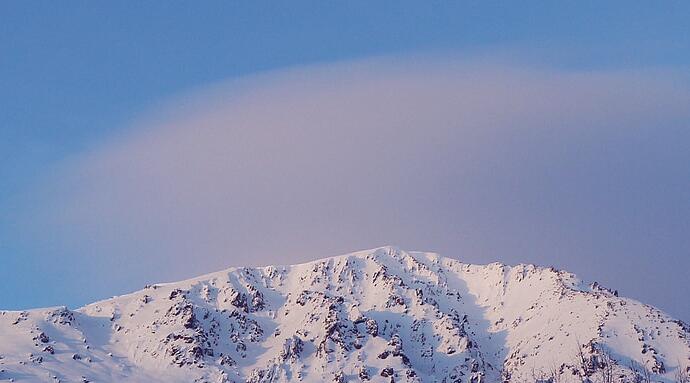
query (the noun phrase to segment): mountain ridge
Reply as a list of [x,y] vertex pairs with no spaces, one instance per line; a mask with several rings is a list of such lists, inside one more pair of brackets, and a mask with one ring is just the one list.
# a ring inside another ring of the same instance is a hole
[[488,382],[672,382],[685,380],[690,362],[690,326],[653,307],[624,297],[595,283],[587,285],[570,272],[524,264],[509,266],[501,264],[471,265],[433,253],[404,251],[392,245],[293,265],[231,268],[182,281],[150,285],[139,291],[89,304],[75,310],[60,307],[22,311],[0,311],[0,380],[27,381],[127,381],[234,382],[310,381]]

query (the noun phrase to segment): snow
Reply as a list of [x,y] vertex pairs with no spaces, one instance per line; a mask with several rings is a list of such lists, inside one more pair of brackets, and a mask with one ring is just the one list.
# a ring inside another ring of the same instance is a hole
[[606,369],[602,361],[611,356],[614,375],[634,382],[632,364],[651,371],[654,382],[672,382],[677,371],[690,365],[690,327],[652,307],[624,298],[596,284],[588,286],[571,273],[532,265],[472,265],[430,253],[405,251],[389,246],[297,265],[254,268],[233,268],[180,282],[151,285],[138,292],[94,303],[73,311],[62,307],[23,311],[0,311],[0,380],[20,382],[172,382],[358,381],[368,377],[369,381],[450,382],[532,382],[539,378],[556,378],[561,382],[603,381]]

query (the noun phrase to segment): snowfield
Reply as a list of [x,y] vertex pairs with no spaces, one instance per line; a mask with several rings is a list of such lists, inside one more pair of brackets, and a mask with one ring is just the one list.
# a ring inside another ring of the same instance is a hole
[[90,304],[74,311],[61,307],[22,311],[0,311],[0,381],[29,382],[432,382],[602,382],[686,382],[690,360],[690,327],[654,308],[626,298],[596,284],[586,285],[569,272],[529,265],[508,266],[500,264],[472,265],[430,253],[408,252],[392,247],[384,247],[292,266],[272,266],[256,268],[235,268],[176,283],[150,285],[138,292]]

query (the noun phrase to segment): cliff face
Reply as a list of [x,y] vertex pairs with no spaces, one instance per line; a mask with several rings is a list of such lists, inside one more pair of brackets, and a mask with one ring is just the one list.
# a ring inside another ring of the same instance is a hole
[[387,247],[297,265],[254,268],[235,268],[180,282],[148,286],[139,292],[98,302],[73,311],[61,307],[20,312],[0,312],[0,379],[19,381],[166,382],[323,382],[375,381],[386,382],[640,382],[649,377],[651,381],[672,382],[682,378],[690,361],[690,327],[649,306],[619,297],[617,293],[597,285],[584,285],[571,273],[527,265],[471,265],[430,253],[408,252]]

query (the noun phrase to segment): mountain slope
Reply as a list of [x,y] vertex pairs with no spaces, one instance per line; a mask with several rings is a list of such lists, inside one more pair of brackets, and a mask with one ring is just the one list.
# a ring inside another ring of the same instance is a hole
[[690,366],[690,327],[657,310],[594,284],[586,287],[571,273],[527,265],[471,265],[430,253],[406,252],[390,246],[293,266],[234,268],[181,282],[148,286],[139,292],[98,302],[73,311],[63,307],[16,312],[0,312],[0,380],[60,382],[269,382],[273,381],[472,382],[599,382],[630,381],[650,375],[652,381],[673,382]]

